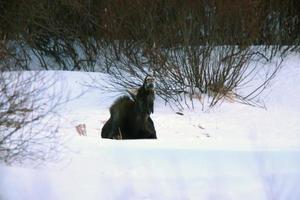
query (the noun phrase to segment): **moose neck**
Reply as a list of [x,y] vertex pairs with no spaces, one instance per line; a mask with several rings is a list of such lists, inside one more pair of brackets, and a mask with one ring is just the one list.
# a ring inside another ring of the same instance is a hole
[[153,111],[154,92],[152,89],[146,89],[144,85],[138,89],[138,92],[135,99],[135,109],[138,115],[143,118],[148,118],[149,116]]
[[138,115],[142,117],[149,117],[149,116],[151,112],[150,112],[147,104],[143,103],[137,101],[135,106],[135,110],[137,114]]

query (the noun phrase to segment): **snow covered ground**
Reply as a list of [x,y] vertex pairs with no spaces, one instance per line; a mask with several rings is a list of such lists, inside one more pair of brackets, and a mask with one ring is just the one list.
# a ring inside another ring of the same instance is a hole
[[[0,200],[38,199],[71,199],[197,199],[288,199],[295,200],[300,199],[300,192],[298,188],[300,183],[300,62],[299,54],[289,57],[283,64],[282,70],[262,96],[267,106],[266,110],[235,103],[225,102],[220,106],[210,111],[203,112],[199,109],[191,110],[187,109],[183,111],[184,115],[178,115],[161,100],[157,99],[155,103],[155,110],[152,117],[157,131],[158,140],[116,141],[101,139],[100,132],[104,122],[109,118],[108,108],[117,96],[94,89],[90,89],[81,97],[68,103],[61,112],[63,124],[60,130],[63,134],[73,137],[66,145],[71,149],[63,162],[53,165],[46,165],[38,169],[0,165]],[[82,85],[91,76],[102,79],[103,75],[95,73],[69,72],[56,72],[57,76],[71,91],[71,96],[75,96],[87,88]],[[87,128],[87,136],[78,136],[74,126],[85,123]]]

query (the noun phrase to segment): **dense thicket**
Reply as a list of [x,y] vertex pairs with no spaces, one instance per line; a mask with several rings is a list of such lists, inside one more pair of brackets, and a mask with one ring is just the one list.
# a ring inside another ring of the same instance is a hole
[[5,1],[1,0],[0,5],[0,59],[5,57],[14,60],[14,65],[6,65],[6,69],[34,69],[37,63],[44,69],[99,71],[109,73],[115,77],[118,84],[127,87],[136,85],[136,78],[143,79],[146,74],[151,73],[158,77],[158,94],[167,99],[176,97],[175,101],[180,100],[182,94],[189,93],[191,98],[196,94],[209,94],[213,96],[212,105],[230,93],[243,101],[252,99],[278,71],[279,65],[274,68],[268,67],[265,80],[246,95],[240,94],[235,90],[245,83],[254,79],[255,73],[251,74],[248,66],[255,61],[271,62],[273,57],[278,53],[283,56],[292,51],[299,51],[300,37],[300,4],[295,0],[203,0],[199,1],[187,0],[79,0],[15,0]]

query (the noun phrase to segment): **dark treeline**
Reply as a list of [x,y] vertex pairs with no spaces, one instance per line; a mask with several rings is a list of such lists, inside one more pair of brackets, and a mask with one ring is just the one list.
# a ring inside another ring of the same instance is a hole
[[104,0],[100,1],[92,0],[14,0],[6,1],[2,0],[0,4],[1,19],[0,17],[1,38],[15,39],[23,36],[27,41],[42,49],[50,45],[50,39],[56,40],[77,39],[83,42],[91,38],[98,40],[104,39],[131,40],[140,40],[151,44],[155,43],[165,46],[171,46],[188,42],[192,44],[236,44],[240,45],[259,44],[298,44],[300,35],[300,5],[297,0],[220,0],[214,1],[202,0],[198,1],[186,0]]
[[[188,0],[97,0],[13,0],[5,1],[1,0],[0,5],[0,40],[2,44],[1,52],[10,52],[9,48],[4,43],[8,41],[18,42],[18,44],[10,44],[10,48],[31,48],[41,62],[44,68],[49,67],[44,59],[45,55],[51,58],[64,70],[79,70],[83,69],[90,70],[88,66],[93,65],[99,52],[99,48],[108,45],[113,41],[130,41],[144,48],[150,47],[154,44],[158,47],[166,47],[200,45],[237,45],[241,46],[258,45],[298,45],[300,41],[300,4],[295,0],[224,0],[212,1],[204,0],[198,1]],[[23,59],[30,56],[26,54],[21,56]]]

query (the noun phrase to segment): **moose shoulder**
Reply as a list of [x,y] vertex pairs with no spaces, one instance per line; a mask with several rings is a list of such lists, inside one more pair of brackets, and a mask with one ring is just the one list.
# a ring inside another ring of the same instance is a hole
[[136,95],[131,94],[131,98],[128,96],[123,96],[117,99],[110,108],[110,116],[109,120],[105,123],[102,129],[101,136],[102,138],[117,139],[156,139],[156,133],[155,129],[154,124],[150,116],[151,113],[153,113],[154,99],[154,79],[151,77],[146,77],[142,86],[138,90]]

